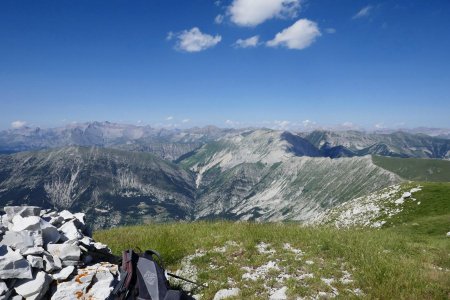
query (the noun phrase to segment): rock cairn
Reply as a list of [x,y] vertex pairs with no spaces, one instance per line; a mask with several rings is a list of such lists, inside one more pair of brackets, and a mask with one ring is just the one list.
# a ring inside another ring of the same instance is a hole
[[11,206],[4,208],[5,214],[1,215],[0,230],[0,300],[9,299],[17,300],[24,299],[30,300],[49,299],[107,299],[110,295],[114,285],[119,276],[118,267],[112,260],[111,250],[105,245],[94,241],[91,237],[90,231],[85,223],[85,216],[82,212],[73,214],[66,210],[59,212],[47,210],[32,206]]

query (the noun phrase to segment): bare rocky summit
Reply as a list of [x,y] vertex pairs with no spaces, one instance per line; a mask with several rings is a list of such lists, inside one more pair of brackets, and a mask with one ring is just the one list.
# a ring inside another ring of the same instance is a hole
[[119,275],[118,266],[108,261],[112,258],[111,251],[106,245],[96,242],[91,238],[90,231],[85,222],[85,217],[83,213],[77,213],[73,214],[66,210],[60,212],[45,210],[35,206],[8,206],[4,208],[5,214],[1,215],[0,232],[0,299],[25,299],[29,300],[50,299],[104,299],[108,298]]

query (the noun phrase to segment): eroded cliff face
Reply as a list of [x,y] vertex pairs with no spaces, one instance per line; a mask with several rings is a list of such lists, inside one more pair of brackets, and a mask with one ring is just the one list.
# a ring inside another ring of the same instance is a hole
[[0,200],[3,205],[19,205],[23,204],[38,205],[46,208],[73,209],[86,212],[89,221],[93,222],[96,227],[105,227],[128,223],[138,223],[154,220],[169,220],[190,219],[192,214],[193,200],[195,196],[194,178],[191,173],[176,165],[147,153],[136,153],[100,148],[70,147],[56,150],[22,153],[0,157]]
[[307,141],[299,137],[293,137],[280,132],[265,130],[259,130],[223,138],[213,145],[206,145],[195,154],[181,162],[197,173],[196,184],[198,188],[195,212],[195,218],[209,218],[222,217],[236,219],[249,219],[275,221],[288,220],[307,220],[327,208],[401,181],[399,177],[373,164],[370,156],[362,157],[332,159],[325,157],[317,157],[321,153]]

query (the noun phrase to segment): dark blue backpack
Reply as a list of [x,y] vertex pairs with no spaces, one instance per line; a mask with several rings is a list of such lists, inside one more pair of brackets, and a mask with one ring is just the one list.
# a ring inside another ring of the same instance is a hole
[[169,282],[166,276],[166,274],[191,282],[183,278],[165,272],[163,261],[159,253],[153,250],[148,250],[142,253],[137,253],[132,250],[123,251],[120,281],[113,290],[113,296],[115,300],[187,300],[193,298],[178,290],[171,289]]

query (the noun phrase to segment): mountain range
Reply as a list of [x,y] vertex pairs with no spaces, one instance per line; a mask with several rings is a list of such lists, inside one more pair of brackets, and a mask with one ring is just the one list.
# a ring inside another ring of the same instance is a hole
[[[19,205],[24,203],[57,209],[83,210],[96,228],[111,227],[119,224],[221,218],[233,220],[284,221],[306,221],[330,208],[355,198],[358,198],[407,179],[402,164],[410,162],[406,158],[434,158],[426,161],[421,168],[439,172],[447,169],[450,163],[450,140],[421,134],[394,132],[394,133],[366,133],[357,131],[313,131],[305,134],[271,129],[220,129],[219,127],[192,128],[180,130],[156,129],[149,127],[96,122],[53,129],[31,129],[30,127],[0,132],[0,148],[6,154],[0,155],[0,205]],[[392,157],[400,160],[393,169],[391,161],[376,159],[378,157]],[[427,167],[427,161],[434,162],[433,167]]]

